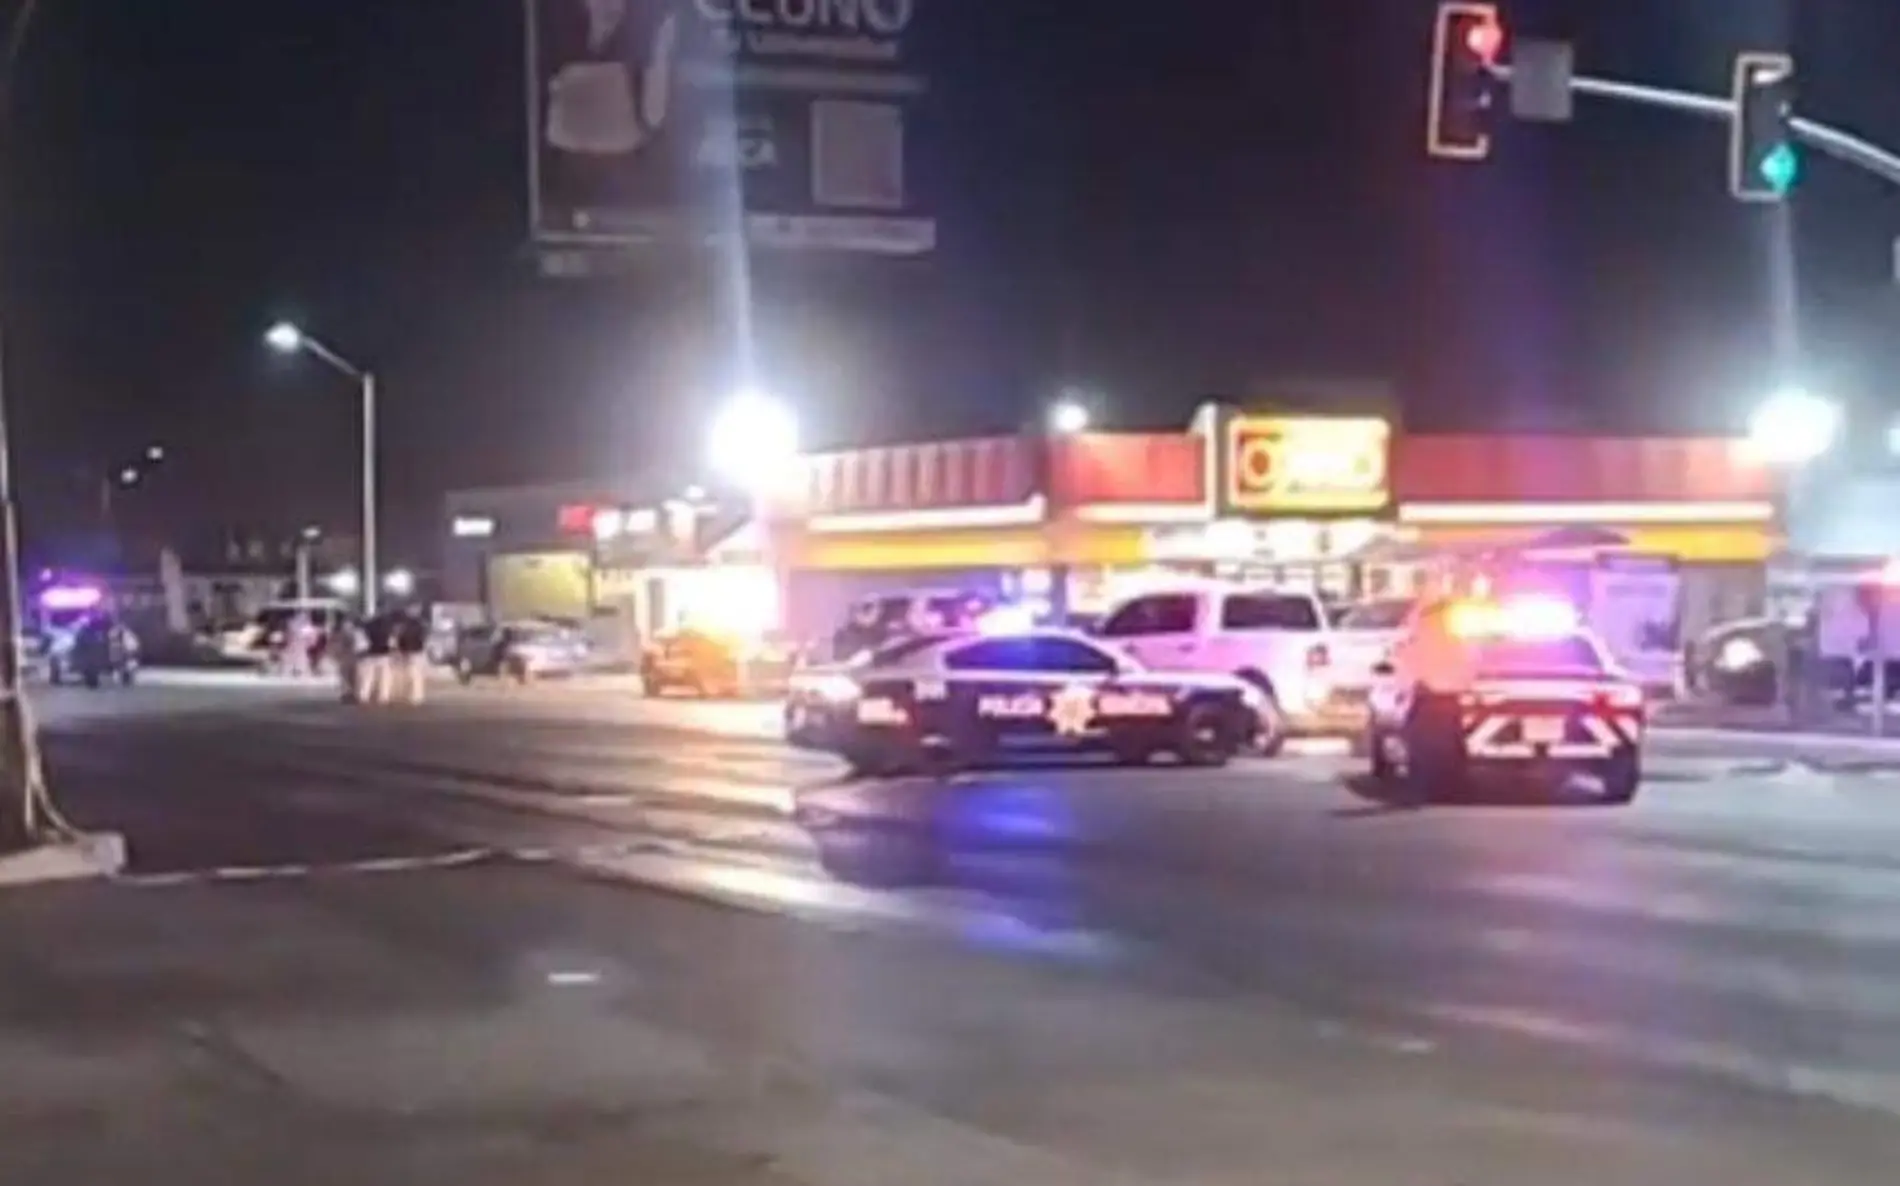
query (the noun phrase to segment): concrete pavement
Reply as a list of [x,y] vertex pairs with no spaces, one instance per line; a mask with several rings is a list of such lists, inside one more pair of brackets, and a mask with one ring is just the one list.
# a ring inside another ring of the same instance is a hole
[[1123,966],[1040,961],[888,933],[848,934],[502,865],[397,877],[334,877],[248,887],[99,885],[0,899],[0,1059],[0,1176],[17,1183],[88,1181],[578,1185],[608,1180],[772,1186],[1166,1183],[1506,1184],[1888,1183],[1900,1143],[1881,1116],[1534,1044],[1466,1044],[1319,1024],[1240,983],[1138,973]]
[[[1326,757],[1241,765],[1227,772],[1046,770],[930,783],[840,784],[833,766],[752,736],[695,734],[530,691],[452,694],[418,710],[261,700],[240,711],[73,721],[48,736],[54,783],[78,821],[127,831],[134,865],[125,883],[0,898],[0,1056],[113,1117],[153,1148],[228,1123],[202,1156],[235,1166],[276,1140],[311,1177],[550,1180],[660,1166],[705,1181],[1444,1181],[1890,1181],[1899,1125],[1900,817],[1882,774],[1692,754],[1660,765],[1635,808],[1534,807],[1502,798],[1409,812],[1376,801]],[[61,1147],[58,1127],[11,1130],[0,1107],[0,1146],[103,1174],[105,1146]],[[112,1017],[112,1069],[84,1061],[86,1029]],[[747,908],[737,914],[645,892],[652,883]]]

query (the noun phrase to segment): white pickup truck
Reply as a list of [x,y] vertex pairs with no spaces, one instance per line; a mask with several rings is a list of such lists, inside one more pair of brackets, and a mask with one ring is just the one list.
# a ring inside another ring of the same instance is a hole
[[1342,608],[1334,619],[1333,667],[1336,685],[1345,688],[1369,688],[1375,680],[1375,668],[1390,656],[1394,648],[1405,636],[1418,604],[1417,598],[1372,599],[1353,603]]
[[1096,635],[1126,651],[1149,670],[1214,672],[1238,676],[1264,693],[1267,703],[1261,714],[1260,749],[1270,755],[1282,748],[1289,737],[1300,735],[1353,736],[1364,719],[1337,700],[1332,674],[1333,632],[1324,602],[1308,593],[1251,589],[1210,583],[1147,591],[1114,607],[1102,620]]

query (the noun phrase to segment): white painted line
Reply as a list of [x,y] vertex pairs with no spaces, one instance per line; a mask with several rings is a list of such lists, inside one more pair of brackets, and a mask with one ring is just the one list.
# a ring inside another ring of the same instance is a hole
[[295,863],[272,866],[229,866],[151,874],[127,874],[114,879],[117,883],[147,888],[157,888],[191,884],[260,882],[270,880],[294,880],[336,875],[369,875],[442,870],[466,867],[496,857],[496,851],[488,848],[466,848],[444,853],[407,857],[374,858],[326,864],[307,864]]
[[649,851],[609,855],[576,854],[575,867],[591,874],[657,886],[725,905],[772,914],[802,915],[819,921],[860,922],[921,926],[969,941],[1066,958],[1098,958],[1121,947],[1114,937],[1090,931],[1045,931],[1001,911],[920,896],[927,891],[901,892],[867,890],[826,877],[749,864],[744,866],[714,860]]
[[1288,739],[1283,752],[1304,757],[1351,757],[1352,744],[1350,739],[1342,737],[1297,737]]
[[1675,1038],[1659,1033],[1570,1018],[1548,1011],[1485,1006],[1431,1005],[1422,1012],[1442,1023],[1502,1033],[1585,1050],[1606,1057],[1717,1073],[1775,1091],[1821,1098],[1881,1111],[1900,1113],[1900,1076],[1845,1067],[1822,1067],[1782,1064],[1730,1046]]

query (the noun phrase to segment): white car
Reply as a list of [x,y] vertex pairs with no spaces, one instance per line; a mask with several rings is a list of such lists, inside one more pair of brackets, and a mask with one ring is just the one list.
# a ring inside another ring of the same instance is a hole
[[1637,795],[1646,718],[1643,689],[1614,663],[1597,637],[1581,624],[1573,608],[1549,598],[1522,598],[1501,603],[1461,602],[1450,605],[1446,643],[1423,651],[1415,666],[1382,664],[1383,678],[1372,694],[1365,746],[1374,780],[1406,783],[1414,799],[1426,800],[1478,773],[1508,773],[1538,777],[1584,774],[1600,781],[1604,801],[1626,805]]
[[317,629],[326,633],[336,628],[344,619],[346,608],[343,602],[333,599],[314,598],[306,600],[289,599],[268,603],[260,609],[250,622],[220,632],[217,637],[218,652],[227,659],[263,662],[270,649],[281,642],[291,623],[300,615],[306,616]]
[[1213,583],[1199,583],[1141,593],[1115,607],[1104,617],[1096,633],[1134,656],[1146,669],[1159,672],[1201,672],[1234,675],[1255,688],[1264,700],[1258,748],[1268,755],[1279,751],[1289,737],[1299,735],[1354,736],[1363,726],[1363,713],[1337,696],[1332,663],[1335,637],[1325,603],[1311,593],[1263,590]]

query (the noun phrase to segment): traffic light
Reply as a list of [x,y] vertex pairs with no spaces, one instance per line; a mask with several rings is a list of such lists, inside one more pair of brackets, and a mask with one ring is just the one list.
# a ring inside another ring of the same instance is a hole
[[1731,126],[1730,187],[1737,200],[1772,203],[1784,199],[1799,177],[1801,160],[1789,126],[1792,118],[1795,76],[1793,58],[1781,53],[1745,52],[1736,56],[1732,93],[1734,112]]
[[1481,160],[1489,155],[1493,100],[1499,83],[1493,71],[1504,46],[1505,34],[1495,4],[1448,0],[1439,5],[1434,31],[1428,111],[1427,147],[1429,155],[1442,159]]

